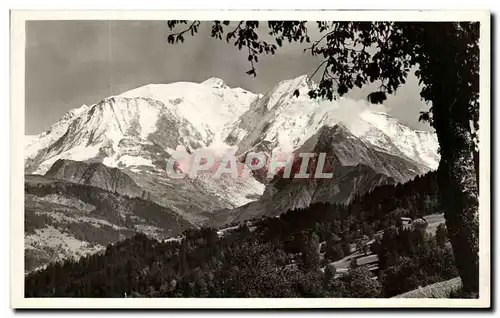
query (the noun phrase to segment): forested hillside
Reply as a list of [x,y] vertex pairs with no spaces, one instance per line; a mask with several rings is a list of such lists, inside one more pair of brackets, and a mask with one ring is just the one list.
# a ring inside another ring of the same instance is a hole
[[160,239],[178,235],[194,225],[169,209],[137,197],[132,198],[96,187],[54,179],[37,175],[25,175],[25,214],[24,218],[25,246],[25,271],[28,272],[58,260],[70,258],[76,258],[104,250],[107,245],[133,236],[136,232],[146,233],[151,237]]
[[[415,181],[414,188],[407,184],[378,190],[356,200],[356,204],[348,206],[318,203],[305,209],[289,211],[276,218],[255,219],[227,230],[219,231],[213,228],[189,229],[177,240],[158,241],[142,234],[108,246],[104,254],[87,256],[77,261],[68,261],[51,265],[45,270],[26,276],[26,297],[324,297],[390,297],[429,284],[457,277],[452,251],[446,239],[445,226],[439,226],[435,236],[426,231],[427,223],[421,219],[415,220],[411,227],[401,225],[401,215],[416,215],[436,212],[436,206],[430,202],[427,210],[418,213],[417,203],[396,206],[404,208],[391,212],[390,205],[394,201],[403,203],[411,193],[413,199],[429,197],[431,201],[437,195],[423,185],[433,177],[428,175]],[[361,264],[354,255],[374,255],[378,264],[374,267]],[[340,260],[351,261],[347,271],[337,271],[335,264]],[[368,203],[377,196],[382,205],[374,207]],[[370,223],[375,217],[380,218],[378,222]],[[381,198],[389,194],[393,200]]]

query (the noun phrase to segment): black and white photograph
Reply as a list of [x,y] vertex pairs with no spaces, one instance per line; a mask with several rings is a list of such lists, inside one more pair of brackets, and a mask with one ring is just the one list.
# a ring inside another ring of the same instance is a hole
[[11,124],[11,276],[11,305],[20,308],[102,307],[217,308],[456,307],[490,307],[490,16],[488,11],[438,12],[300,11],[192,12],[38,12],[12,11],[11,16]]

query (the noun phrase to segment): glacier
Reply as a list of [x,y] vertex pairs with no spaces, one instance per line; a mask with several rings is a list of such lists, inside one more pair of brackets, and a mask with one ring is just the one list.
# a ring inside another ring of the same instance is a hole
[[[166,162],[174,152],[181,150],[190,153],[203,149],[216,153],[222,158],[225,153],[242,157],[251,151],[263,151],[270,155],[274,152],[296,152],[326,127],[345,127],[346,131],[333,149],[338,152],[348,149],[349,153],[337,154],[341,157],[349,157],[350,165],[363,164],[373,170],[373,174],[385,174],[399,182],[437,168],[439,161],[438,141],[434,132],[411,129],[364,100],[359,101],[337,96],[334,100],[310,99],[307,92],[317,85],[304,75],[293,79],[281,81],[265,94],[257,94],[239,87],[231,88],[221,79],[213,77],[200,83],[180,82],[165,84],[150,84],[113,96],[108,97],[90,106],[84,105],[68,112],[46,131],[38,135],[25,137],[25,170],[27,174],[45,174],[59,159],[64,159],[92,163],[97,162],[109,167],[121,169],[133,178],[137,184],[157,198],[157,203],[164,205],[177,200],[176,195],[162,195],[167,191],[186,191],[181,201],[186,205],[193,192],[203,192],[203,202],[216,202],[207,210],[216,211],[222,208],[231,209],[259,199],[265,193],[266,183],[253,177],[235,180],[230,178],[214,180],[207,178],[196,178],[181,184],[165,175]],[[384,167],[383,163],[386,159],[395,166]],[[299,97],[293,96],[298,89]],[[409,170],[401,173],[398,169]]]

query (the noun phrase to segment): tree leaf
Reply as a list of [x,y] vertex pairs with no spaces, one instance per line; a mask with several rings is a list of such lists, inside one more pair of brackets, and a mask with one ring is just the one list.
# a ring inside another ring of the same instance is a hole
[[381,91],[376,91],[378,92],[373,92],[369,94],[367,98],[370,103],[375,104],[382,104],[387,98],[386,93]]

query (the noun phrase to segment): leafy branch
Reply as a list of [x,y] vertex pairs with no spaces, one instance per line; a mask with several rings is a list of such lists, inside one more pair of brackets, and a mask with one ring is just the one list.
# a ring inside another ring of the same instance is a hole
[[[368,83],[380,82],[378,90],[369,94],[366,98],[372,103],[384,103],[387,94],[392,94],[404,83],[412,67],[424,65],[429,60],[428,51],[434,49],[425,47],[421,43],[429,42],[427,38],[437,31],[438,25],[430,27],[423,23],[338,21],[336,22],[316,21],[320,37],[312,43],[308,34],[307,21],[267,21],[268,34],[275,43],[269,43],[261,39],[258,31],[266,28],[257,21],[236,21],[234,27],[226,32],[225,27],[230,25],[230,21],[212,21],[211,37],[220,40],[224,40],[240,49],[246,48],[250,69],[245,73],[256,76],[256,66],[260,55],[272,55],[287,42],[310,43],[312,44],[303,51],[309,51],[313,55],[324,59],[313,72],[311,78],[323,69],[319,85],[309,92],[310,98],[322,98],[333,99],[337,96],[342,96],[355,87],[360,88]],[[464,75],[463,85],[468,85],[467,90],[459,89],[455,97],[469,100],[468,116],[473,118],[476,128],[478,115],[478,94],[463,96],[471,90],[478,91],[478,58],[467,58],[465,62],[473,72]],[[170,34],[167,39],[169,43],[183,42],[185,34],[196,35],[202,22],[175,20],[167,22],[171,31],[179,24],[189,25],[184,30]],[[419,69],[415,73],[422,88],[421,97],[428,102],[434,93],[431,88],[433,84],[429,77],[429,72]],[[464,22],[452,32],[461,32],[463,37],[478,36],[477,31]],[[464,53],[470,57],[477,56],[477,46],[469,45]],[[424,114],[421,119],[431,122],[432,118]]]
[[[190,32],[191,36],[194,36],[194,34],[198,33],[198,29],[200,25],[201,21],[196,20],[192,22],[188,28],[179,32],[170,34],[167,38],[167,42],[171,44],[177,43],[179,42],[183,43],[184,39],[183,35],[188,32]],[[170,21],[169,20],[168,25],[171,31],[177,24],[181,23],[184,24],[187,24],[187,21]]]

